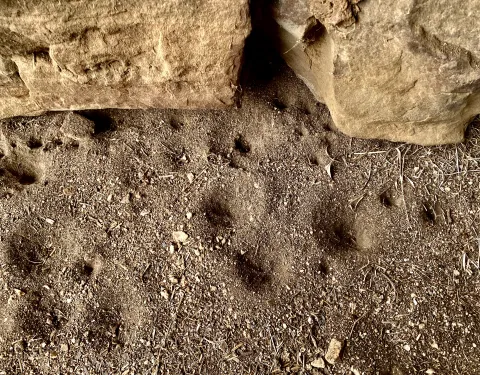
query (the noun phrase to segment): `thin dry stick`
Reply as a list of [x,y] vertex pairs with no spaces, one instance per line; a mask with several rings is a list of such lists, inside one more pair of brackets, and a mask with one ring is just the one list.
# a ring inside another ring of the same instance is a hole
[[455,150],[456,164],[456,169],[457,173],[460,173],[459,164],[458,152],[458,148],[456,147],[455,146]]
[[368,311],[354,321],[354,323],[353,323],[348,336],[347,339],[351,339],[353,332],[355,328],[355,327],[360,320],[367,315]]
[[408,228],[411,228],[411,225],[408,213],[408,210],[405,198],[404,187],[404,178],[403,174],[404,170],[404,159],[405,155],[408,150],[407,150],[402,159],[402,154],[399,148],[396,148],[398,156],[399,172],[400,176],[399,176],[401,188],[402,198],[403,203],[405,211]]

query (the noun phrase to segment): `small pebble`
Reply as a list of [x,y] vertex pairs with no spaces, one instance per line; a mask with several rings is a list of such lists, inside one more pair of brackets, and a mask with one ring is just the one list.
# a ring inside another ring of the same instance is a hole
[[325,359],[328,363],[333,364],[339,359],[341,352],[343,348],[343,342],[340,341],[334,338],[330,341],[327,352],[325,356]]
[[164,299],[168,300],[170,298],[170,294],[169,293],[166,289],[162,288],[160,292],[160,294]]
[[325,368],[325,364],[324,360],[320,357],[310,363],[312,367],[316,368],[320,368],[321,369]]
[[20,297],[25,295],[25,292],[21,291],[23,290],[18,289],[14,289],[15,294]]
[[121,199],[120,203],[125,204],[129,203],[131,198],[131,194],[129,193],[127,194]]
[[185,243],[187,240],[189,236],[184,232],[182,231],[175,231],[172,233],[172,237],[175,243]]

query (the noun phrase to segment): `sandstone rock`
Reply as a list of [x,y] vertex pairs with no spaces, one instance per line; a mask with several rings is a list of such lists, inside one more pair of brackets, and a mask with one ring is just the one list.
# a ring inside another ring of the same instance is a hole
[[360,2],[356,0],[279,0],[274,4],[273,17],[276,22],[272,32],[277,40],[284,59],[305,82],[320,101],[326,103],[338,128],[349,135],[365,138],[379,138],[430,145],[462,141],[465,127],[480,110],[480,46],[477,35],[480,28],[480,1],[466,0],[460,5],[452,0],[373,0]]
[[0,118],[18,115],[32,115],[48,110],[66,110],[105,108],[149,108],[153,107],[190,108],[210,108],[223,107],[233,103],[245,39],[250,31],[248,0],[201,0],[189,1],[167,0],[162,1],[148,0],[141,1],[127,0],[68,1],[26,0],[18,2],[0,2]]

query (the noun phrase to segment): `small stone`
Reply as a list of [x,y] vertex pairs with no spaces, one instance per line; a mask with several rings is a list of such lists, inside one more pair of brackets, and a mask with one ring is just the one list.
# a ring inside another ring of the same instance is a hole
[[184,154],[182,154],[182,155],[178,160],[179,163],[183,164],[187,162],[188,160],[186,155]]
[[321,369],[325,368],[325,364],[324,360],[320,357],[311,362],[311,365],[312,367]]
[[189,220],[192,218],[193,214],[191,212],[187,212],[186,214],[186,218]]
[[63,352],[68,352],[69,349],[68,344],[61,344],[60,349]]
[[130,202],[131,198],[131,194],[130,193],[126,194],[121,200],[120,203],[124,204],[128,204]]
[[325,356],[325,359],[328,363],[333,364],[339,359],[341,352],[343,348],[343,342],[340,341],[334,338],[330,341],[327,352]]
[[425,372],[427,373],[425,374],[431,375],[436,373],[435,370],[431,369],[427,369]]
[[164,299],[168,300],[170,298],[170,294],[169,293],[166,289],[162,288],[160,292],[160,294]]
[[411,348],[410,345],[406,344],[403,346],[403,349],[408,352],[412,349]]
[[191,183],[194,181],[194,174],[192,173],[187,173],[186,176],[190,184]]
[[25,294],[25,292],[19,289],[14,289],[15,294],[20,297],[24,296]]
[[185,232],[181,231],[175,231],[172,233],[172,237],[175,243],[185,243],[189,237]]
[[332,173],[332,162],[331,162],[327,164],[324,168],[326,172],[330,178],[332,180],[333,180]]
[[187,284],[187,282],[185,276],[182,275],[182,276],[180,280],[180,286],[184,288]]

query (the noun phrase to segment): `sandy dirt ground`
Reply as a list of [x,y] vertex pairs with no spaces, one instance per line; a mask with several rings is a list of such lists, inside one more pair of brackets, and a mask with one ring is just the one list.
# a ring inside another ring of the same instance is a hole
[[316,101],[307,88],[285,67],[272,58],[249,64],[238,108],[223,111],[115,110],[47,114],[39,117],[0,121],[0,374],[373,374],[480,374],[479,274],[480,260],[480,164],[479,126],[472,124],[465,144],[430,148],[385,142],[352,139],[334,131],[327,109]]

